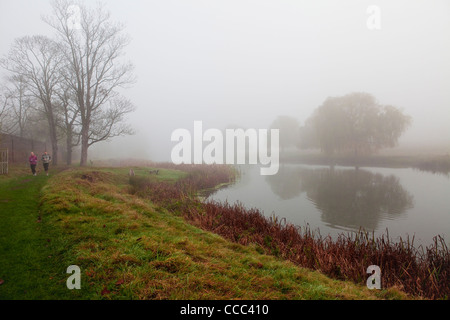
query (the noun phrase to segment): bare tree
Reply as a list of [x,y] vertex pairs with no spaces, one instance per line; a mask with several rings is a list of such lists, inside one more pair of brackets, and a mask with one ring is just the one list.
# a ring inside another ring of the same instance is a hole
[[[121,97],[117,90],[133,83],[132,65],[121,61],[124,49],[129,42],[129,37],[122,35],[123,26],[112,22],[109,13],[100,5],[95,9],[91,9],[78,2],[62,0],[52,2],[53,15],[49,17],[43,17],[45,21],[56,30],[60,40],[60,49],[68,63],[68,67],[63,75],[69,86],[73,91],[79,111],[81,126],[81,157],[80,166],[87,165],[88,149],[94,143],[105,140],[118,135],[130,134],[131,130],[123,125],[124,115],[134,110],[132,103]],[[74,10],[77,14],[75,18]]]
[[111,99],[109,106],[96,113],[92,118],[92,124],[89,133],[89,142],[88,147],[95,143],[119,136],[133,134],[134,132],[132,128],[126,123],[124,121],[125,115],[135,110],[134,107],[130,101],[123,97],[118,97],[112,100]]
[[44,36],[26,36],[21,38],[16,39],[6,59],[1,59],[1,65],[25,82],[31,95],[40,100],[49,126],[50,140],[52,146],[53,162],[56,165],[58,161],[58,153],[57,120],[55,108],[56,88],[61,79],[60,68],[63,56],[58,52],[58,47],[54,41]]
[[11,115],[11,111],[9,102],[11,98],[9,90],[5,87],[1,87],[3,88],[0,88],[0,134],[3,133],[12,133],[14,130],[15,124]]
[[32,105],[30,96],[27,93],[27,85],[25,80],[22,76],[18,75],[14,75],[9,78],[9,83],[10,87],[7,88],[8,92],[9,100],[9,107],[10,113],[12,120],[10,124],[11,128],[10,130],[14,133],[21,137],[27,136],[31,134],[29,117],[32,110]]

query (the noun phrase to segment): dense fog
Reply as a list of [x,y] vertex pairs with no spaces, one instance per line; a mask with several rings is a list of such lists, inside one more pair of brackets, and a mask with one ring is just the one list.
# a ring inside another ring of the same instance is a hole
[[[170,140],[172,132],[180,127],[193,131],[194,121],[203,121],[203,128],[216,128],[222,130],[228,127],[253,128],[268,128],[280,114],[296,118],[300,125],[329,97],[341,96],[354,92],[368,92],[381,103],[395,106],[413,118],[411,126],[400,139],[400,149],[417,152],[421,150],[442,154],[450,153],[450,18],[450,4],[447,0],[437,1],[263,1],[259,0],[195,1],[128,1],[110,0],[105,2],[106,9],[110,10],[112,20],[125,23],[125,32],[132,38],[123,58],[133,63],[137,82],[120,92],[132,101],[137,110],[127,117],[136,133],[131,136],[121,137],[97,144],[90,149],[89,159],[117,157],[150,159],[156,161],[170,161],[170,152],[174,145]],[[1,0],[0,5],[0,55],[5,56],[15,38],[27,35],[42,34],[52,37],[53,31],[40,17],[51,14],[51,2],[46,0]]]

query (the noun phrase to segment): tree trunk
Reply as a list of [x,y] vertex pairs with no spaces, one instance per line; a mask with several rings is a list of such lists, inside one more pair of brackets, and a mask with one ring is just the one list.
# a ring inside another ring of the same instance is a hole
[[55,128],[51,128],[50,131],[50,135],[52,150],[52,161],[53,165],[57,165],[58,163],[58,145],[57,141],[56,132]]
[[71,165],[72,163],[72,134],[70,130],[67,134],[66,143],[67,154],[66,155],[66,163],[67,165]]
[[47,110],[47,117],[49,125],[50,133],[50,137],[52,149],[52,161],[53,165],[57,165],[58,163],[58,145],[56,129],[56,125],[53,114],[52,106],[50,104]]
[[82,167],[87,165],[88,149],[89,138],[88,135],[88,128],[85,127],[87,126],[83,126],[81,133],[81,153],[80,166],[82,166]]
[[55,167],[58,163],[58,146],[57,141],[53,141],[53,138],[52,140],[52,162]]

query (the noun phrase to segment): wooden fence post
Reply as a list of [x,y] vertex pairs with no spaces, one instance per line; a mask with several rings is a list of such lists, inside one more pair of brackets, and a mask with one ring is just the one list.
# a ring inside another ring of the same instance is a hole
[[0,149],[0,174],[8,174],[8,149]]

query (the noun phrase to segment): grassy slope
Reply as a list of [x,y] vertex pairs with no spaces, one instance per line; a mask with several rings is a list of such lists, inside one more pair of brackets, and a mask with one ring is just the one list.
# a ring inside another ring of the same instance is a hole
[[[0,253],[1,261],[0,278],[5,281],[0,287],[0,299],[164,299],[357,299],[406,298],[403,294],[395,290],[372,291],[349,282],[332,280],[317,272],[308,270],[270,256],[260,254],[261,250],[253,246],[245,247],[225,240],[217,235],[203,231],[161,208],[127,193],[128,187],[127,169],[70,169],[50,178],[46,185],[46,177],[34,177],[4,178],[0,179],[1,236]],[[79,265],[82,271],[81,290],[68,290],[65,283],[67,278],[66,269],[71,264]],[[185,173],[161,169],[159,179],[175,180]],[[42,222],[36,223],[39,209],[42,216]],[[136,174],[144,174],[145,169],[135,169]],[[25,179],[28,187],[20,189]]]

